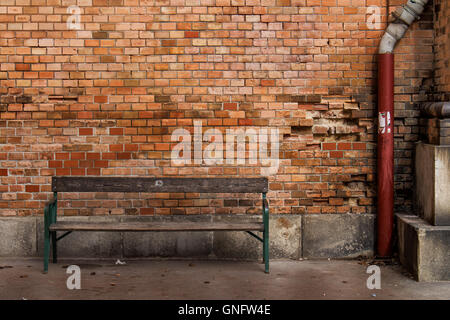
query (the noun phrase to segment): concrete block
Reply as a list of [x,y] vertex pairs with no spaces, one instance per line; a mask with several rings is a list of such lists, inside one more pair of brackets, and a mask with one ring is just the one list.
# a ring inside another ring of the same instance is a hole
[[375,224],[375,215],[367,214],[322,214],[318,215],[303,215],[302,233],[303,241],[302,245],[303,249],[303,257],[310,258],[354,258],[360,256],[373,256],[374,252]]
[[403,215],[399,214],[396,216],[399,247],[399,256],[401,264],[410,272],[411,272],[418,281],[450,281],[450,226],[434,226],[417,216],[411,215]]
[[[297,215],[271,215],[269,222],[269,236],[270,240],[269,245],[270,258],[282,258],[299,259],[301,250],[301,216]],[[262,246],[261,242],[244,232],[214,232],[213,252],[217,257],[222,258],[251,259],[262,259]],[[262,221],[261,216],[230,216],[226,215],[222,216],[214,216],[215,220],[225,221],[229,222],[235,219],[239,221]],[[257,234],[262,237],[262,233]]]
[[269,243],[270,251],[270,256],[274,258],[283,258],[298,259],[301,257],[302,245],[301,239],[302,217],[299,215],[279,215],[270,217],[269,234],[270,239]]
[[416,199],[419,215],[433,225],[445,225],[450,226],[450,145],[444,146],[440,146],[421,143],[417,143],[416,148],[415,166],[416,168]]
[[35,256],[37,255],[36,244],[36,218],[32,217],[16,217],[12,218],[0,218],[0,256],[5,257],[22,257]]

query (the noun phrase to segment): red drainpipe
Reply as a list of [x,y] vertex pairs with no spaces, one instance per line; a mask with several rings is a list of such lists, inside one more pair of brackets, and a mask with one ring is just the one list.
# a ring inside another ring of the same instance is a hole
[[377,226],[378,241],[377,244],[377,252],[379,256],[390,256],[392,252],[393,214],[394,178],[393,169],[394,163],[393,159],[394,149],[394,141],[393,134],[394,128],[393,124],[394,108],[393,98],[394,80],[394,54],[391,53],[379,54],[378,89],[378,110],[379,114],[377,156],[377,168],[378,178],[377,182],[378,194],[377,203],[378,207]]
[[398,8],[393,14],[393,20],[386,29],[380,43],[378,59],[378,129],[377,162],[377,204],[378,208],[377,217],[377,255],[380,257],[389,257],[392,253],[392,239],[394,214],[393,210],[394,204],[394,161],[393,159],[394,153],[394,56],[393,51],[396,44],[404,35],[410,24],[416,19],[418,19],[428,1],[429,0],[408,0],[404,6]]

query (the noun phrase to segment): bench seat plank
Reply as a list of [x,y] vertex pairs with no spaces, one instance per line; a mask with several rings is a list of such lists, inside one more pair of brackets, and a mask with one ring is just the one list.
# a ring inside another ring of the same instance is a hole
[[51,224],[50,231],[121,231],[125,232],[142,231],[263,231],[264,229],[263,223],[229,223],[207,222],[130,222],[108,223],[76,222],[71,222],[65,221]]

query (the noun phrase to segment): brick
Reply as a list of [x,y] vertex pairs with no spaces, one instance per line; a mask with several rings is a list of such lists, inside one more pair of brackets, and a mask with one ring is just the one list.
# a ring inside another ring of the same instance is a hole
[[271,87],[275,86],[275,80],[262,79],[261,82],[261,86],[264,86]]
[[99,103],[107,103],[108,101],[108,97],[106,96],[95,96],[94,98],[94,102]]
[[199,36],[199,32],[197,31],[185,31],[184,33],[184,37],[187,38],[198,38]]
[[335,158],[342,158],[343,156],[343,152],[341,151],[330,151],[330,157]]
[[108,32],[100,31],[96,32],[93,32],[92,35],[93,39],[107,39],[108,37]]
[[336,150],[336,143],[323,143],[322,145],[322,149],[325,150]]
[[25,191],[28,192],[39,192],[40,188],[39,185],[26,185],[25,187]]
[[352,148],[352,143],[338,143],[337,145],[337,149],[340,150],[351,150]]
[[123,128],[110,128],[109,130],[109,134],[112,135],[123,135]]
[[79,131],[79,135],[93,135],[93,129],[91,128],[80,128]]
[[15,70],[18,71],[27,71],[31,70],[31,68],[30,64],[18,64],[18,62],[15,66]]
[[353,145],[353,149],[356,150],[366,150],[366,143],[355,143],[354,141]]
[[140,214],[143,215],[151,215],[155,214],[155,212],[154,208],[141,208],[140,210]]

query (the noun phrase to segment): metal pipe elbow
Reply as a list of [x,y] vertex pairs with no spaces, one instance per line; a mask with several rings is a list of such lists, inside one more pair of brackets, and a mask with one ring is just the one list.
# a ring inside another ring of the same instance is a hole
[[388,53],[392,53],[398,41],[403,37],[407,30],[410,24],[412,24],[415,20],[420,18],[420,15],[423,11],[425,6],[429,0],[408,0],[404,6],[400,7],[394,12],[392,14],[394,21],[389,24],[385,31],[380,43],[379,50],[380,54]]
[[403,37],[406,32],[409,26],[400,22],[393,22],[387,27],[383,36],[380,43],[379,50],[379,54],[389,53],[393,53],[395,46],[399,40]]

